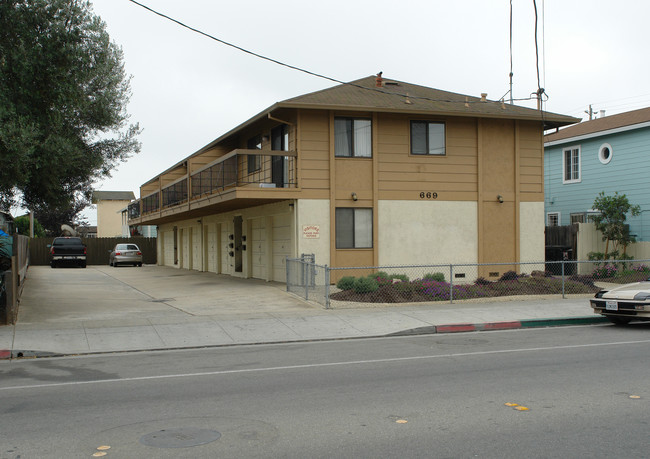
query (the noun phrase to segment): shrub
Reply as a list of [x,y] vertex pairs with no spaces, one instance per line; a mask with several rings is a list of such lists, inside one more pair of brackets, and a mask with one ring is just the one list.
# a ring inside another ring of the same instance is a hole
[[419,285],[411,283],[407,281],[403,282],[401,282],[394,284],[393,283],[393,287],[396,291],[405,293],[408,292],[413,292],[419,289]]
[[338,289],[345,290],[349,290],[353,288],[356,279],[352,276],[347,276],[343,277],[338,281],[336,285]]
[[640,264],[642,265],[638,265],[633,268],[633,271],[641,273],[646,273],[650,272],[650,267],[644,264]]
[[397,279],[402,281],[403,282],[409,282],[409,278],[407,275],[403,274],[395,274],[391,276],[391,279]]
[[476,279],[475,284],[478,285],[487,285],[491,284],[491,281],[488,280],[483,277],[480,277]]
[[614,277],[617,273],[617,269],[615,265],[611,264],[605,264],[604,266],[600,266],[594,269],[592,275],[594,279],[598,279],[609,278]]
[[593,280],[593,277],[586,275],[585,275],[574,274],[569,277],[569,280],[582,284],[583,284],[589,287],[595,287]]
[[368,275],[367,278],[375,280],[379,285],[379,286],[383,286],[392,284],[392,278],[388,273],[381,271],[379,271],[379,272]]
[[500,277],[499,281],[506,281],[513,280],[517,280],[519,276],[518,275],[515,271],[507,271]]
[[445,275],[442,273],[439,272],[435,273],[428,273],[423,276],[423,280],[428,281],[445,282]]
[[356,293],[368,293],[376,291],[379,287],[379,283],[375,279],[367,277],[363,277],[355,280],[353,288]]

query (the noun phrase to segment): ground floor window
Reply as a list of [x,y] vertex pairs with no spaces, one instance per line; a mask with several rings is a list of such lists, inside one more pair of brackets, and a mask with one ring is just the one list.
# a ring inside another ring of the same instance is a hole
[[560,220],[560,214],[557,212],[553,212],[551,213],[547,213],[547,226],[559,226]]
[[335,213],[336,239],[336,249],[362,248],[372,248],[373,220],[372,208],[337,208]]

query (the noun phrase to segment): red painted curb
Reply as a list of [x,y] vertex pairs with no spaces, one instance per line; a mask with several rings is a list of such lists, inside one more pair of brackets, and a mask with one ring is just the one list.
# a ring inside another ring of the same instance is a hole
[[9,350],[0,350],[0,359],[10,359],[11,357],[11,351]]
[[452,333],[459,332],[476,331],[477,329],[474,324],[454,324],[450,325],[436,326],[436,333]]

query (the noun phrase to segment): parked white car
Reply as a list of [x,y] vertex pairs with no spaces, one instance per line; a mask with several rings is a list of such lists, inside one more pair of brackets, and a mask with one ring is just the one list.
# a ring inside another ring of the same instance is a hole
[[650,321],[650,279],[644,281],[627,284],[608,290],[600,290],[590,302],[591,306],[596,314],[600,314],[606,317],[613,323],[619,325],[625,325],[634,320]]

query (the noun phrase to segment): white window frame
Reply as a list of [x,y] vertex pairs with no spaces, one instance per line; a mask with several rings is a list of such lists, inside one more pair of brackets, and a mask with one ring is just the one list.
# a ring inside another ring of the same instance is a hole
[[[564,148],[562,151],[562,172],[563,184],[577,183],[581,182],[581,145]],[[571,153],[571,177],[567,179],[566,172],[566,159],[567,153]],[[573,153],[577,151],[577,164],[573,165]],[[574,172],[574,165],[577,170],[577,178],[573,178]]]
[[[559,212],[548,212],[546,216],[546,226],[560,226],[561,220],[561,213]],[[551,225],[551,224],[550,220],[551,216],[555,216],[557,219],[557,221],[555,225]]]

